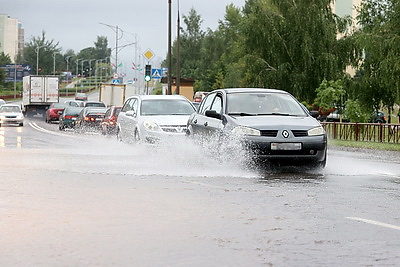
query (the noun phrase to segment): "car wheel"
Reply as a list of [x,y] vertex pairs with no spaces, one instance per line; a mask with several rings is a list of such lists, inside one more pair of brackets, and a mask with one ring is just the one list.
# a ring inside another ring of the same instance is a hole
[[133,139],[134,143],[136,143],[140,142],[141,139],[139,133],[137,129],[135,129],[134,136],[134,141]]
[[116,133],[116,137],[118,141],[122,142],[123,141],[121,135],[119,128],[117,128]]
[[21,123],[18,125],[22,127],[23,125],[23,123]]

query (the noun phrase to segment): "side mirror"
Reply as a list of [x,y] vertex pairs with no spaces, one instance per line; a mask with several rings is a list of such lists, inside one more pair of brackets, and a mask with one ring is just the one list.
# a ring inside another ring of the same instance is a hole
[[319,112],[315,110],[311,110],[310,113],[311,116],[315,118],[317,118],[319,116]]
[[126,116],[135,117],[136,113],[132,110],[130,110],[126,112]]
[[215,118],[221,120],[222,116],[221,118],[221,114],[218,113],[214,110],[207,110],[205,113],[206,116],[208,117]]

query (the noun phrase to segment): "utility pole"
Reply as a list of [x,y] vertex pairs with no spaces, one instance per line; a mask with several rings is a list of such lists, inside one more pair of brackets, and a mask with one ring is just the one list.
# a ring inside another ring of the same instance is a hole
[[177,28],[177,63],[176,84],[176,94],[180,95],[180,21],[179,4],[179,0],[178,1],[178,11]]
[[171,53],[172,55],[171,48],[171,23],[171,8],[172,0],[168,0],[169,9],[168,14],[169,21],[168,22],[168,87],[167,94],[170,95],[172,94],[172,58]]

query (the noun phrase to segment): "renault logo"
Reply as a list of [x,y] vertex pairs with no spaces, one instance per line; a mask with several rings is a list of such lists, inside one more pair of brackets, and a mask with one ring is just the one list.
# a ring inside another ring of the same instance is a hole
[[289,132],[287,130],[283,130],[282,132],[282,136],[285,138],[288,138],[289,136]]

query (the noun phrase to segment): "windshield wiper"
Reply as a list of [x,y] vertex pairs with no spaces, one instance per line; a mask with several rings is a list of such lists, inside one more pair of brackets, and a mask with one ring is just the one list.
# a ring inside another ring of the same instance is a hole
[[230,113],[227,115],[232,115],[247,116],[255,116],[259,114],[248,113],[244,113],[242,112],[240,113]]
[[276,112],[272,113],[261,113],[256,115],[262,116],[265,115],[263,116],[270,115],[285,116],[297,116],[292,114],[286,113],[279,113]]

